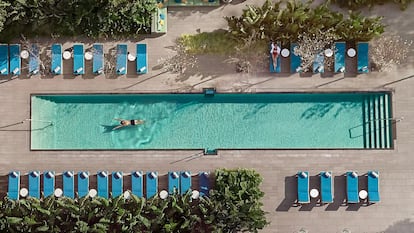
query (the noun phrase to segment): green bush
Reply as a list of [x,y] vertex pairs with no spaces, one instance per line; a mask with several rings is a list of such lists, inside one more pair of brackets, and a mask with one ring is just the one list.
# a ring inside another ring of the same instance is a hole
[[408,6],[414,0],[334,0],[334,2],[338,4],[341,7],[345,7],[354,10],[359,9],[362,7],[368,7],[370,8],[376,5],[382,5],[388,3],[393,3],[398,4],[401,10],[405,10]]
[[[319,31],[326,31],[331,28],[334,28],[334,33],[338,36],[340,40],[357,41],[367,41],[384,32],[384,26],[381,22],[382,18],[378,17],[367,18],[357,13],[352,13],[346,18],[343,14],[329,10],[328,2],[312,8],[312,0],[305,3],[299,0],[279,1],[273,4],[268,0],[260,7],[250,6],[245,9],[240,17],[226,17],[229,27],[229,31],[235,38],[243,40],[249,36],[254,35],[256,40],[268,40],[272,39],[284,42],[297,41],[300,35],[307,33],[308,34],[316,33]],[[281,4],[286,2],[286,7],[282,9]]]
[[1,32],[2,40],[9,40],[17,37],[21,34],[32,36],[38,36],[54,34],[69,36],[110,37],[119,37],[133,35],[139,33],[149,33],[151,26],[151,15],[156,9],[156,0],[142,0],[138,1],[120,0],[69,0],[65,1],[55,0],[43,1],[45,0],[5,0],[9,5],[4,6],[0,1],[0,14],[3,7],[7,13],[7,17],[4,23],[4,28]]

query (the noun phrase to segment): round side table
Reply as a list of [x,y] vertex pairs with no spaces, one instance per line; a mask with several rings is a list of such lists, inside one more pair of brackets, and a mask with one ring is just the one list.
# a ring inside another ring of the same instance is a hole
[[20,57],[23,59],[28,59],[29,57],[29,52],[26,50],[22,50],[20,54]]
[[310,192],[310,196],[313,198],[317,198],[319,195],[319,191],[316,189],[311,189]]
[[28,189],[27,188],[24,188],[20,189],[20,196],[23,197],[27,197],[28,195]]
[[159,194],[160,198],[162,199],[166,199],[168,196],[168,192],[166,190],[162,190]]
[[284,48],[285,49],[282,49],[281,53],[282,57],[288,57],[290,55],[290,51],[288,49]]
[[60,197],[64,194],[63,193],[62,189],[58,188],[56,189],[55,189],[54,193],[55,197]]
[[332,57],[333,56],[333,52],[331,48],[330,50],[329,48],[324,51],[326,57]]
[[347,50],[347,55],[350,57],[355,57],[356,53],[356,50],[353,48],[351,48]]
[[63,55],[63,59],[66,60],[70,59],[71,57],[71,52],[67,51],[64,51],[62,57]]

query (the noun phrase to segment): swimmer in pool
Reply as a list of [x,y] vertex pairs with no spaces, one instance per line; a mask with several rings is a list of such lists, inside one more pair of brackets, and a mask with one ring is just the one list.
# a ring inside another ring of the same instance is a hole
[[127,120],[115,118],[113,119],[119,121],[119,125],[113,128],[112,130],[115,130],[126,126],[130,126],[142,124],[145,122],[142,120]]

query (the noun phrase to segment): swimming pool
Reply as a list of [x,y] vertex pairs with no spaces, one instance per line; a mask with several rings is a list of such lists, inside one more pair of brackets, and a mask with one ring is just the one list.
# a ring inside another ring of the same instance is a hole
[[[348,92],[346,93],[300,93],[204,94],[88,94],[66,95],[44,94],[31,96],[31,150],[108,150],[173,149],[201,149],[205,150],[224,149],[347,149],[392,148],[392,131],[389,119],[392,118],[391,103],[391,94],[387,92]],[[132,119],[141,119],[146,122],[141,125],[125,127],[117,130],[111,130],[120,123],[113,118]]]

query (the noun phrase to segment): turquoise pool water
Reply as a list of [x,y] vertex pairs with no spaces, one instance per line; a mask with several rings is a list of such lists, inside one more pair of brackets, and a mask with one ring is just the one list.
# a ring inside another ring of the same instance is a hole
[[[389,127],[386,123],[376,129],[370,129],[368,122],[376,123],[374,108],[369,108],[371,99],[378,100],[378,111],[389,112],[387,93],[265,93],[261,94],[217,94],[210,96],[202,94],[98,94],[76,95],[31,95],[31,150],[111,150],[134,149],[297,149],[364,148],[370,147],[371,140],[367,134],[377,133],[382,130],[390,136]],[[146,122],[142,125],[127,127],[117,130],[111,130],[119,123],[113,118],[132,119],[141,119]],[[383,141],[389,141],[389,137],[384,137]],[[373,119],[366,119],[373,115]],[[45,121],[52,121],[51,125]],[[381,115],[377,114],[379,120]]]

